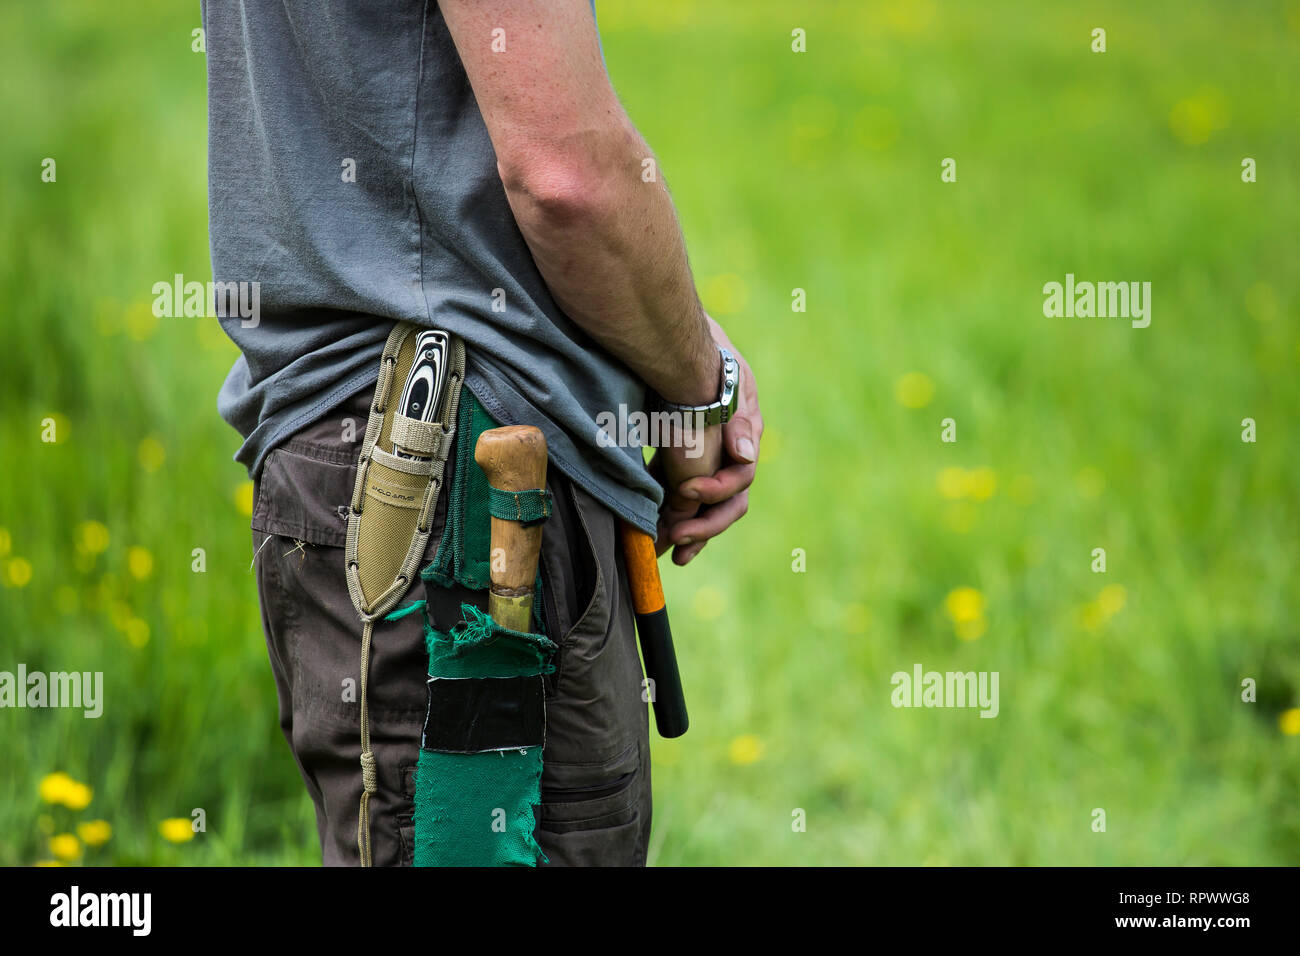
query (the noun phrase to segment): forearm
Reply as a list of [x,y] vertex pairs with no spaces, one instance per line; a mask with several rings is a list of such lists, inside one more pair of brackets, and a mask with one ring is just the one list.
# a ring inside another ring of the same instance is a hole
[[643,161],[652,155],[622,108],[605,72],[590,0],[440,0],[439,9],[455,42],[491,138],[510,205],[542,275],[559,306],[592,337],[670,402],[708,403],[717,397],[719,361],[697,296],[671,199],[658,175],[643,178]]
[[715,400],[718,387],[718,357],[703,308],[698,298],[672,200],[657,174],[649,183],[642,176],[642,159],[651,155],[648,147],[620,112],[607,129],[592,131],[568,155],[536,172],[501,170],[511,207],[540,271],[557,303],[576,323],[666,399],[689,405]]

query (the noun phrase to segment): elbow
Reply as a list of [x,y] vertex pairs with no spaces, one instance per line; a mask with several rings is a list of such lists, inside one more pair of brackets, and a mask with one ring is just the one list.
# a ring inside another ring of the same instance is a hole
[[555,225],[597,225],[610,217],[619,215],[619,207],[626,202],[629,189],[641,182],[643,158],[650,152],[629,121],[588,127],[583,133],[556,136],[540,145],[535,138],[531,143],[507,144],[498,149],[498,171],[517,218]]
[[498,170],[512,208],[521,225],[568,227],[593,223],[606,214],[611,204],[608,198],[612,191],[605,175],[591,163],[568,159],[533,158],[523,161],[499,161]]

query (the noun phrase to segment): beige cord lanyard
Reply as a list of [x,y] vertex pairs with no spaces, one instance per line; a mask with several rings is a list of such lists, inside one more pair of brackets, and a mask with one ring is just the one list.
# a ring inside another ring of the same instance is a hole
[[[446,460],[454,442],[456,418],[465,364],[464,344],[458,337],[400,322],[393,328],[383,351],[378,380],[361,451],[349,515],[346,543],[346,573],[350,596],[362,622],[360,717],[363,791],[359,808],[358,845],[362,866],[372,866],[368,801],[377,788],[376,764],[370,748],[367,696],[368,667],[374,621],[393,610],[414,580],[429,537],[432,516],[443,481]],[[395,385],[403,386],[400,394],[394,395]]]

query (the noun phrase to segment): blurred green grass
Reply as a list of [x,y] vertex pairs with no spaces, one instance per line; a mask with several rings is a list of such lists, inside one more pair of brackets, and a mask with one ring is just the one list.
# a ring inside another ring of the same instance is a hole
[[[1090,4],[1080,9],[1006,3],[600,3],[597,7],[609,71],[674,191],[705,302],[754,365],[768,427],[749,516],[685,570],[664,566],[693,723],[685,739],[655,742],[655,863],[1284,864],[1300,858],[1298,736],[1282,733],[1281,714],[1300,705],[1296,581],[1297,174],[1300,7],[1293,3]],[[0,865],[49,858],[47,836],[87,819],[108,819],[114,834],[86,863],[311,863],[319,859],[310,805],[280,734],[258,615],[236,435],[215,416],[215,393],[235,353],[212,321],[152,318],[150,286],[177,273],[206,279],[204,56],[189,50],[199,6],[139,2],[111,8],[84,2],[0,7],[6,134],[0,142],[5,347],[0,353],[0,502],[0,670],[104,670],[107,708],[97,721],[59,710],[0,710]],[[1070,271],[1080,279],[1152,281],[1153,324],[1042,317],[1042,285]],[[1002,713],[893,709],[889,676],[918,662],[933,670],[998,670]],[[987,602],[983,634],[963,642],[943,609],[947,594],[975,587]],[[94,800],[77,813],[41,803],[37,787],[54,770],[90,784]],[[161,839],[159,822],[204,807],[208,830],[183,846]],[[87,521],[107,528],[107,550],[87,549]],[[1108,29],[1108,53],[1088,51],[1095,26]],[[1259,182],[1240,182],[1243,156],[1258,160]],[[1107,548],[1108,573],[1090,572],[1092,548]],[[940,419],[956,419],[958,442],[939,442]],[[1258,703],[1239,701],[1244,677],[1259,681]],[[957,159],[957,183],[940,183],[942,158]],[[1240,442],[1242,418],[1257,420],[1258,443]],[[45,156],[58,160],[57,184],[38,178]],[[41,443],[41,420],[53,416],[60,441]],[[807,30],[807,53],[790,52],[793,28]],[[1106,809],[1107,833],[1091,832],[1093,808]],[[790,311],[794,288],[807,291],[807,312]],[[193,548],[206,549],[206,573],[191,571]],[[794,809],[807,811],[807,832],[791,830]]]

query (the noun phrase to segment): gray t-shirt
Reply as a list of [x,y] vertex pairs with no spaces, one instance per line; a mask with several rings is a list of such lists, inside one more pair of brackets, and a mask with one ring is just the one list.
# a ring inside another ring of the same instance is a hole
[[246,439],[235,458],[256,475],[267,452],[283,439],[375,381],[383,345],[394,319],[449,330],[467,342],[467,385],[493,417],[504,424],[536,424],[545,434],[553,463],[623,518],[652,533],[662,492],[645,468],[640,448],[603,443],[596,416],[643,409],[646,386],[562,313],[547,290],[508,206],[489,137],[456,49],[434,0],[284,0],[262,3],[209,0],[203,3],[209,94],[209,212],[214,282],[259,282],[257,325],[233,315],[220,321],[241,352],[218,397],[218,410]]

